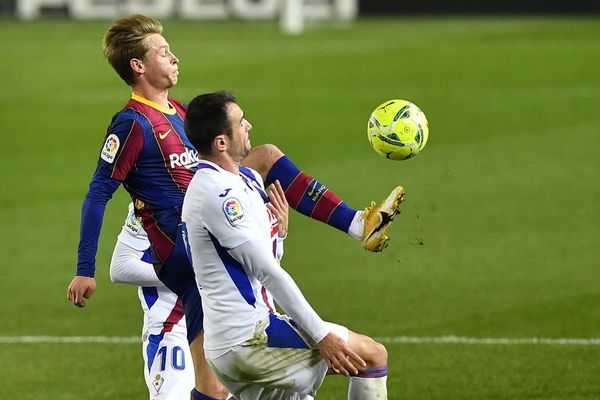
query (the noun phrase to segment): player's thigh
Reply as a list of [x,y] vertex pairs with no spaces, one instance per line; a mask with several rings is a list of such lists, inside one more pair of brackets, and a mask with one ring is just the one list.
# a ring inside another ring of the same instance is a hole
[[219,357],[209,360],[209,363],[223,384],[235,395],[236,399],[242,400],[259,398],[273,400],[290,400],[310,398],[305,396],[314,395],[322,383],[327,371],[327,367],[317,348],[308,349],[290,348],[274,348],[263,346],[237,346],[227,353]]
[[194,369],[186,335],[182,333],[167,333],[163,335],[150,335],[143,341],[144,369],[144,375],[151,400],[176,400],[189,398],[190,392],[194,386]]

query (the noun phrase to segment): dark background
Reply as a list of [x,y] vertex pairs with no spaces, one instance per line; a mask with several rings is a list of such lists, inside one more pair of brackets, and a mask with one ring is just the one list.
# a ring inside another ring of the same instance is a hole
[[[600,14],[600,0],[504,0],[500,1],[464,0],[455,0],[451,1],[443,0],[359,0],[359,11],[361,15],[407,15],[430,14],[540,14]],[[16,0],[0,0],[0,15],[11,15],[14,11]],[[56,13],[57,10],[46,10],[51,14]]]
[[455,14],[482,14],[495,13],[518,14],[588,14],[600,12],[600,1],[588,0],[560,0],[556,1],[546,0],[512,0],[492,1],[470,0],[361,0],[359,4],[360,15],[418,14],[436,14],[440,13]]

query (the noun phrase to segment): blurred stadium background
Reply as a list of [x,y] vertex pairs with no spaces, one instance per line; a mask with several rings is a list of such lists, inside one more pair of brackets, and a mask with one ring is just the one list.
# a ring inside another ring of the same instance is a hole
[[[306,2],[303,34],[289,36],[281,31],[282,1],[209,0],[194,3],[221,9],[223,18],[190,18],[172,11],[162,19],[166,37],[181,60],[181,80],[171,95],[186,102],[203,91],[234,89],[253,126],[252,144],[273,142],[358,209],[382,197],[397,183],[407,188],[406,203],[391,232],[391,246],[382,254],[368,254],[346,236],[294,214],[284,264],[323,317],[384,340],[390,357],[389,399],[600,399],[600,184],[600,73],[600,1],[455,1],[314,0]],[[128,90],[102,58],[100,41],[112,18],[73,15],[73,7],[101,6],[120,13],[127,9],[124,1],[37,1],[41,15],[23,20],[15,15],[19,1],[0,1],[1,72],[0,125],[5,144],[0,151],[4,188],[0,193],[2,271],[0,283],[0,399],[146,399],[139,343],[142,316],[135,288],[109,284],[108,261],[129,200],[122,189],[108,205],[97,260],[98,291],[85,309],[75,309],[66,300],[66,288],[74,273],[81,204],[110,118],[128,98]],[[377,156],[368,146],[365,123],[372,108],[389,98],[404,98],[418,104],[430,119],[430,140],[423,153],[408,161],[394,163]],[[329,377],[319,394],[320,399],[344,399],[345,379]],[[143,6],[182,7],[186,0],[169,2],[137,1]],[[242,10],[272,14],[248,19],[238,13]],[[91,338],[101,336],[116,343],[90,343]]]

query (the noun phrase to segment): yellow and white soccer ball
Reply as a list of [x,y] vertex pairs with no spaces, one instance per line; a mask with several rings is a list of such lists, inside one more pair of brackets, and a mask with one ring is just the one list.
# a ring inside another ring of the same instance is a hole
[[394,99],[380,104],[372,113],[368,122],[367,133],[370,144],[375,151],[386,158],[394,160],[404,160],[412,157],[419,153],[426,145],[429,133],[428,121],[424,113],[414,104],[406,100]]

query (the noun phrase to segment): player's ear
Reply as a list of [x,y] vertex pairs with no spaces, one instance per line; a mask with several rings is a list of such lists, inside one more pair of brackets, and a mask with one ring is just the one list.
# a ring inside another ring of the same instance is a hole
[[134,58],[133,58],[131,59],[130,60],[130,67],[134,72],[139,73],[143,73],[144,71],[144,66],[142,61],[138,59]]
[[225,134],[221,134],[216,136],[213,141],[213,146],[217,153],[224,152],[227,150],[228,144]]

